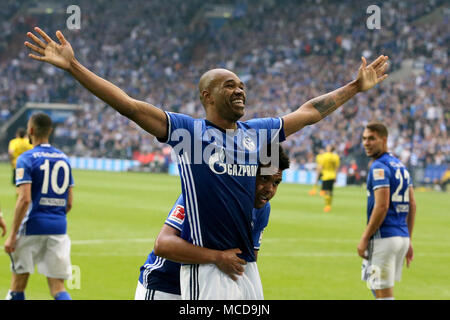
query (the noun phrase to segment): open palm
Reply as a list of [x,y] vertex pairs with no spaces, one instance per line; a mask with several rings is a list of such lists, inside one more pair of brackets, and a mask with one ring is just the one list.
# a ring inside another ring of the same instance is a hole
[[40,61],[44,61],[62,69],[67,70],[74,59],[74,53],[72,48],[69,42],[64,38],[63,34],[59,31],[56,32],[56,36],[60,42],[59,44],[52,40],[44,31],[37,27],[33,29],[45,40],[43,41],[37,37],[37,36],[30,32],[27,33],[27,36],[35,43],[25,42],[25,45],[39,55],[31,53],[30,52],[29,57]]
[[388,66],[387,61],[389,57],[381,55],[367,67],[366,65],[367,63],[365,58],[362,56],[362,63],[358,71],[358,75],[356,81],[358,85],[359,91],[366,91],[370,89],[387,78],[388,75],[385,72]]

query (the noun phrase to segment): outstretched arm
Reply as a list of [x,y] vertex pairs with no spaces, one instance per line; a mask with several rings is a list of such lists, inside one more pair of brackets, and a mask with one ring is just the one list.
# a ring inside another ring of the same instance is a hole
[[230,276],[233,280],[237,280],[237,275],[242,275],[244,270],[243,266],[247,262],[236,255],[242,252],[238,249],[232,249],[221,251],[198,246],[188,242],[180,237],[179,231],[165,224],[162,228],[155,242],[154,251],[156,255],[179,263],[198,264],[207,264],[209,263],[216,264],[220,270]]
[[284,123],[284,129],[286,137],[302,129],[304,126],[313,124],[321,120],[334,111],[354,96],[359,92],[367,91],[387,78],[387,74],[384,74],[387,68],[387,63],[388,57],[381,55],[373,62],[368,66],[366,66],[366,60],[362,56],[362,63],[358,71],[358,75],[356,79],[344,86],[331,92],[312,99],[308,101],[295,111],[283,117]]
[[148,103],[134,99],[129,96],[122,90],[110,82],[96,75],[85,67],[75,58],[73,50],[70,44],[59,30],[55,33],[60,43],[56,43],[40,28],[37,27],[33,29],[45,40],[43,41],[29,31],[26,35],[35,43],[25,42],[25,45],[37,54],[29,54],[29,57],[36,60],[47,62],[70,73],[78,82],[95,95],[123,115],[135,122],[145,130],[156,137],[165,140],[167,137],[166,116],[162,110]]

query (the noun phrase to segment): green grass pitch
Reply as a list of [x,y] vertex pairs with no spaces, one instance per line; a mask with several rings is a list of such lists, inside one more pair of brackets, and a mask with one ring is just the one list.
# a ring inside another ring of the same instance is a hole
[[[118,299],[133,299],[140,267],[153,247],[153,242],[180,190],[179,178],[161,174],[96,172],[75,170],[74,206],[68,217],[68,231],[72,241],[72,264],[80,267],[80,288],[68,290],[73,299],[103,300]],[[361,259],[357,256],[356,248],[365,223],[366,191],[361,187],[336,188],[332,213],[322,213],[323,201],[319,196],[312,197],[308,195],[309,186],[282,184],[272,202],[272,212],[269,224],[264,234],[258,262],[266,299],[296,300],[301,299],[373,299],[365,283],[360,280]],[[409,269],[404,268],[402,281],[396,284],[395,291],[396,299],[450,299],[450,210],[449,193],[417,191],[416,196],[418,210],[413,240],[416,257]],[[8,164],[0,164],[0,202],[10,229],[15,201],[15,189],[10,184],[11,172]],[[31,276],[26,293],[27,299],[51,299],[44,276],[35,273]],[[0,299],[6,295],[10,281],[10,261],[3,249],[5,238],[1,238],[2,248],[0,255]]]

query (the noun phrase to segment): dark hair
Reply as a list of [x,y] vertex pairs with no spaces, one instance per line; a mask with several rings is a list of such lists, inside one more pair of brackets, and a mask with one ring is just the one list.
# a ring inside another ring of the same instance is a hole
[[[290,162],[289,158],[282,147],[281,144],[278,144],[278,169],[282,171],[289,168],[290,166]],[[270,144],[266,146],[267,150],[267,155],[270,159],[271,155],[271,152],[272,148]],[[264,167],[267,164],[263,164]],[[269,164],[270,166],[270,161]]]
[[51,131],[52,127],[52,121],[50,117],[46,114],[42,112],[40,112],[32,115],[30,119],[32,125],[34,129],[34,136],[41,138],[46,137],[48,137]]
[[366,125],[366,129],[370,130],[371,131],[377,132],[379,136],[384,138],[385,136],[387,139],[388,135],[388,131],[385,125],[379,122],[371,122]]
[[281,145],[279,145],[279,169],[282,171],[289,168],[290,166],[290,161],[288,156],[285,152]]
[[21,138],[24,138],[26,133],[26,130],[23,128],[21,127],[17,129],[16,134],[18,136]]

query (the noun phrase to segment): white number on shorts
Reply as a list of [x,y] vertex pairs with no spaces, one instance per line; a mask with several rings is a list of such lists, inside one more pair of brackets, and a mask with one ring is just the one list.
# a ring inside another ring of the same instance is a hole
[[[52,190],[57,194],[60,195],[64,194],[69,184],[69,166],[65,161],[61,160],[57,161],[53,167],[50,176],[50,164],[48,159],[46,159],[43,165],[40,166],[40,169],[44,171],[44,178],[41,191],[42,194],[48,194],[49,183],[50,181]],[[61,186],[58,185],[58,173],[62,167],[64,174],[64,178],[63,182]]]
[[395,178],[399,180],[399,184],[396,190],[392,196],[392,202],[409,202],[409,191],[407,187],[403,195],[399,194],[402,190],[403,186],[403,181],[406,180],[407,186],[409,186],[410,180],[410,176],[407,170],[404,170],[404,175],[402,175],[401,170],[397,169],[395,174]]

